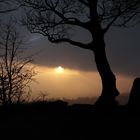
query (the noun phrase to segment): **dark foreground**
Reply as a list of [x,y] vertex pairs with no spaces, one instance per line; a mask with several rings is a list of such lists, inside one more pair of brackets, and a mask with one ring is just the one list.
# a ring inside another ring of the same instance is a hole
[[65,102],[57,101],[59,102],[47,103],[40,103],[21,105],[15,105],[3,107],[0,108],[0,140],[31,140],[92,140],[101,138],[104,139],[116,139],[114,138],[121,139],[123,138],[126,139],[128,135],[130,139],[138,139],[139,134],[140,122],[140,117],[139,113],[134,112],[130,112],[126,106],[116,106],[115,108],[108,111],[103,110],[99,110],[94,107],[94,105],[78,105],[68,106]]

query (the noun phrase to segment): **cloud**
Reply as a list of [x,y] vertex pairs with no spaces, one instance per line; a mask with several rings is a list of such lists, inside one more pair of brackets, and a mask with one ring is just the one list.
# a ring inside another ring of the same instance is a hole
[[[39,66],[37,68],[38,73],[35,77],[38,83],[33,83],[31,84],[32,94],[33,97],[38,96],[40,90],[41,91],[47,93],[48,96],[46,97],[51,98],[70,98],[72,99],[80,97],[99,97],[102,89],[101,80],[98,73],[94,71],[95,72],[85,72],[76,70],[66,69],[65,69],[63,73],[57,73],[54,68],[50,68]],[[122,75],[117,75],[117,87],[121,94],[120,96],[124,95],[124,93],[131,93],[130,92],[132,86],[133,78],[131,77],[126,76]],[[123,98],[119,97],[118,97],[119,100]],[[129,94],[127,94],[128,97]]]
[[[41,38],[40,41],[36,41],[32,44],[31,53],[34,53],[38,51],[40,52],[35,58],[35,63],[41,65],[52,67],[55,67],[61,65],[61,66],[73,69],[78,69],[86,71],[91,71],[96,69],[96,67],[94,61],[94,56],[92,52],[87,50],[81,49],[77,47],[71,46],[70,45],[66,43],[60,44],[52,44],[49,42],[48,42],[46,38]],[[32,49],[33,47],[33,51]]]
[[129,29],[124,29],[124,30],[116,28],[115,28],[109,32],[110,33],[106,36],[107,52],[109,60],[110,63],[113,69],[114,70],[119,73],[121,73],[134,76],[140,76],[140,62],[139,64],[140,56],[140,43],[139,34],[140,26],[137,26],[137,27]]
[[[112,69],[117,73],[122,73],[128,75],[135,76],[139,76],[140,74],[140,66],[139,62],[140,58],[139,51],[140,53],[140,49],[139,44],[140,46],[139,34],[140,26],[137,26],[137,27],[129,29],[124,30],[116,28],[117,29],[112,29],[107,35],[105,39],[106,43],[106,48],[108,59]],[[38,40],[34,40],[31,45],[32,45],[31,52],[35,52],[39,51],[40,52],[35,58],[35,63],[41,65],[49,67],[55,67],[61,65],[68,68],[72,69],[76,69],[86,71],[94,71],[96,70],[96,66],[94,60],[94,55],[91,51],[78,48],[79,47],[72,46],[66,43],[57,44],[53,44],[48,41],[46,37],[40,37],[36,39]],[[89,37],[86,32],[85,34],[81,36],[82,39],[88,37]]]

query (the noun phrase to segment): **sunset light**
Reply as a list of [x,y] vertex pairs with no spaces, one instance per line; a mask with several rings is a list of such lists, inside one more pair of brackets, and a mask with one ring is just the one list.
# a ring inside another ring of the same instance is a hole
[[63,73],[64,73],[64,68],[60,66],[58,66],[55,70],[56,72],[60,74]]

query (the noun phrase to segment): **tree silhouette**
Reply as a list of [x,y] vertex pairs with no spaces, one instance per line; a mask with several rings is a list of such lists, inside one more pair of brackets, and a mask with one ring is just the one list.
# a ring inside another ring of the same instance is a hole
[[[94,53],[96,65],[102,81],[102,93],[97,103],[104,103],[104,105],[115,103],[115,99],[119,94],[119,93],[116,87],[116,79],[111,69],[108,61],[106,56],[104,36],[110,28],[111,26],[124,27],[130,26],[135,24],[139,22],[140,10],[140,1],[138,0],[79,0],[24,0],[20,2],[25,9],[26,13],[26,18],[24,24],[26,24],[29,30],[33,33],[38,33],[42,34],[48,37],[49,42],[57,43],[66,42],[84,49],[88,49]],[[86,30],[92,35],[92,40],[88,43],[83,43],[79,41],[72,39],[71,31],[79,27]]]
[[32,58],[30,57],[22,57],[25,47],[23,43],[23,41],[20,35],[17,31],[15,26],[10,20],[10,23],[0,25],[1,30],[0,33],[0,103],[4,105],[6,104],[19,103],[25,100],[26,96],[27,98],[29,94],[27,94],[29,90],[29,84],[33,79],[34,74],[35,76],[34,68],[30,66],[30,62],[32,62]]

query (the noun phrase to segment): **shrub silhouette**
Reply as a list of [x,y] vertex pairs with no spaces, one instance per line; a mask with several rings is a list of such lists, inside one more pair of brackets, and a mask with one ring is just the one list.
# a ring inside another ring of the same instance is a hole
[[140,78],[136,78],[133,83],[133,84],[130,94],[128,103],[128,107],[130,111],[136,112],[140,112]]

